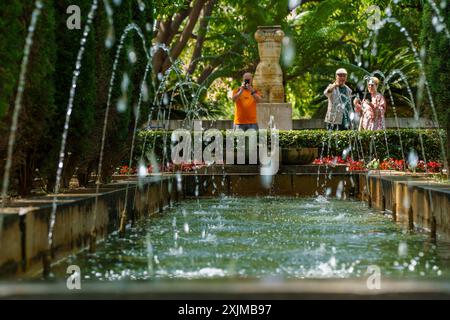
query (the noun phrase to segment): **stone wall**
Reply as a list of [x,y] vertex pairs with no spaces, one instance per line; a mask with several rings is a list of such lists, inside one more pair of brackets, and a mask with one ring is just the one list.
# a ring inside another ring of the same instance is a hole
[[[292,130],[317,129],[325,129],[325,124],[323,119],[294,119],[292,122]],[[412,118],[398,118],[399,128],[436,128],[435,124],[429,119],[423,118],[419,118],[418,122]],[[202,127],[206,130],[210,128],[215,128],[220,130],[233,129],[233,120],[202,120]],[[155,121],[151,121],[151,128],[160,129],[166,128],[172,130],[182,128],[186,121],[182,120],[171,120],[165,122],[168,127],[162,126],[161,122]],[[394,118],[386,118],[386,127],[389,129],[394,129],[398,127]]]
[[[330,196],[338,196],[344,200],[357,195],[359,179],[358,175],[351,175],[347,173],[318,173],[312,173],[294,174],[286,173],[279,174],[272,177],[268,176],[264,177],[256,173],[252,173],[212,174],[202,174],[197,176],[191,175],[184,176],[184,183],[183,190],[185,197],[214,197],[222,194],[228,196],[288,196],[311,197],[316,195],[316,191],[323,195],[329,187]],[[283,168],[282,171],[288,171]]]
[[[375,171],[366,178],[363,174],[360,177],[360,197],[366,201],[370,201],[372,206],[377,209],[383,210],[392,213],[394,221],[402,223],[406,225],[411,229],[419,228],[430,232],[431,238],[436,238],[436,233],[444,238],[450,238],[450,188],[448,184],[440,184],[424,177],[419,175],[413,176],[409,175],[393,174],[392,175],[388,172],[379,172]],[[369,200],[367,190],[372,196]]]
[[[5,216],[3,230],[0,241],[0,275],[32,275],[42,271],[44,254],[48,251],[48,233],[53,197],[37,197],[23,201],[14,202],[14,207],[5,209],[3,213]],[[95,195],[95,189],[87,189],[58,196],[58,204],[54,230],[53,246],[51,252],[53,262],[84,249],[88,247],[92,239],[91,232],[94,221]],[[171,203],[178,201],[181,194],[177,191],[174,177],[152,177],[143,181],[142,189],[136,189],[136,183],[132,181],[129,185],[127,208],[128,217],[131,222],[161,211]],[[95,222],[97,234],[96,239],[98,241],[103,239],[112,232],[118,229],[121,213],[125,204],[126,182],[109,185],[101,189],[98,199],[97,212]]]

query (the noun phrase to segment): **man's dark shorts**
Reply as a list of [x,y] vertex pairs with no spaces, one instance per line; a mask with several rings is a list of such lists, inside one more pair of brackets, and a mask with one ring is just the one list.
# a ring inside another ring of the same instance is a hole
[[235,130],[240,129],[244,131],[251,129],[258,130],[258,124],[234,124],[234,128]]

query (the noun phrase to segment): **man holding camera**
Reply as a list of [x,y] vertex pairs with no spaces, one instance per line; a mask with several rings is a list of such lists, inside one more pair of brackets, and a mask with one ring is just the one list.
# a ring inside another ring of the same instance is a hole
[[245,73],[243,77],[243,82],[242,86],[234,90],[233,89],[232,99],[235,103],[234,122],[234,129],[240,129],[244,130],[253,129],[258,130],[256,108],[256,104],[262,100],[261,94],[253,88],[252,83],[253,77],[251,73]]
[[351,104],[351,100],[352,90],[346,85],[347,77],[347,70],[341,68],[336,71],[336,80],[325,89],[324,94],[328,99],[328,107],[325,121],[329,130],[348,130],[352,128],[352,120],[350,115],[353,111]]

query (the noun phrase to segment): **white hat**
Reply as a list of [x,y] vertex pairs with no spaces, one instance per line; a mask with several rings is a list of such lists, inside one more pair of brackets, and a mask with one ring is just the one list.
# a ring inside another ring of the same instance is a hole
[[336,71],[336,75],[339,74],[347,74],[347,70],[343,68],[341,68]]

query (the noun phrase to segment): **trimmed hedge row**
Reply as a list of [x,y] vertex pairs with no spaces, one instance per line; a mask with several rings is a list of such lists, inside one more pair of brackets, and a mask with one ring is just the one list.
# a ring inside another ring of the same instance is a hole
[[425,154],[426,161],[442,161],[440,139],[439,134],[445,142],[445,134],[443,130],[429,129],[390,129],[385,131],[338,131],[330,132],[323,130],[318,130],[288,131],[280,132],[280,145],[282,148],[289,147],[317,147],[321,153],[324,146],[323,154],[335,156],[341,155],[351,144],[352,148],[353,158],[360,159],[364,156],[368,160],[375,158],[382,159],[390,158],[403,159],[403,155],[407,158],[410,150],[415,150],[422,161]]
[[[444,131],[435,129],[390,129],[385,131],[365,131],[361,132],[349,131],[303,130],[279,131],[280,148],[301,148],[310,147],[319,148],[319,154],[335,156],[343,155],[344,150],[355,159],[363,159],[369,160],[376,157],[380,160],[390,158],[403,159],[403,155],[407,158],[410,150],[415,150],[422,161],[424,152],[427,161],[438,161],[442,162],[440,138],[440,134],[444,142],[446,138]],[[171,136],[172,131],[163,131],[145,130],[138,133],[138,140],[135,156],[136,160],[141,157],[144,140],[146,140],[145,154],[153,150],[159,160],[163,154],[164,144],[167,148],[167,154],[170,154]],[[402,152],[401,144],[403,147],[403,154]],[[350,144],[353,147],[349,149]],[[222,131],[224,135],[226,131]]]

